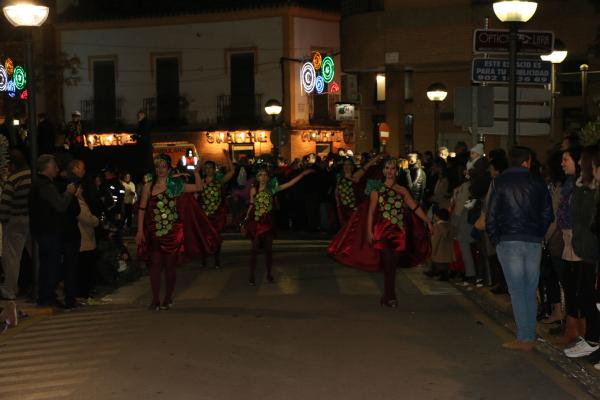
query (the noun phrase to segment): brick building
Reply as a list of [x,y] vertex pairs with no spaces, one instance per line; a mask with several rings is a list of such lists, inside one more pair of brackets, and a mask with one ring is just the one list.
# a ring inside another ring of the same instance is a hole
[[[434,148],[433,118],[435,109],[426,96],[427,87],[434,82],[441,82],[448,88],[448,97],[441,105],[440,144],[452,147],[459,139],[471,143],[473,139],[470,133],[454,125],[454,92],[457,87],[471,85],[471,63],[473,56],[473,30],[483,28],[487,20],[492,28],[505,28],[494,16],[491,1],[459,0],[433,0],[425,2],[417,0],[343,0],[342,5],[341,38],[344,72],[353,76],[357,83],[356,99],[359,111],[356,144],[358,150],[368,150],[378,145],[377,124],[384,121],[391,127],[391,141],[387,148],[393,153],[403,152],[410,147],[423,151]],[[600,15],[593,2],[585,0],[547,0],[539,3],[536,15],[521,29],[538,30],[550,30],[564,42],[569,52],[567,60],[558,67],[558,91],[562,92],[557,100],[553,134],[531,137],[522,131],[519,143],[532,146],[541,154],[567,130],[581,123],[582,102],[578,71],[581,63],[588,63],[591,70],[600,69],[598,54],[593,48],[598,42],[597,32],[600,25]],[[600,88],[593,75],[589,77],[588,110],[596,111]],[[485,135],[487,149],[504,145],[506,136]]]

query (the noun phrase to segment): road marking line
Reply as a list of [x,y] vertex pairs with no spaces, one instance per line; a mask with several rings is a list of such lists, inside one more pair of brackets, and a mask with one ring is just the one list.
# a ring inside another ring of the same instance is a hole
[[31,385],[31,382],[39,382],[45,380],[54,380],[63,376],[70,377],[77,377],[81,375],[88,375],[99,369],[97,368],[82,368],[79,364],[76,366],[72,366],[70,369],[58,371],[46,372],[31,373],[24,376],[15,376],[15,375],[4,377],[0,377],[0,385],[7,384],[12,385],[18,382],[27,382]]
[[294,295],[300,293],[299,278],[300,269],[296,267],[286,267],[274,266],[274,272],[275,284],[269,284],[265,277],[262,281],[261,285],[258,289],[258,296]]
[[[39,359],[33,358],[35,359],[25,359],[2,361],[1,365],[3,370],[7,370],[12,367],[30,366],[35,365],[39,365]],[[73,361],[74,359],[72,354],[61,354],[63,355],[51,356],[45,357],[44,362],[62,362]],[[120,352],[116,350],[107,351],[95,352],[93,355],[95,359],[100,360],[99,356],[106,356],[108,361],[108,358],[113,356]],[[80,354],[86,357],[90,357],[89,354]]]
[[462,293],[448,283],[427,278],[423,273],[423,268],[410,268],[408,269],[402,269],[400,273],[407,277],[418,289],[423,295],[435,295],[442,296],[446,295],[455,296],[462,296]]
[[[8,351],[3,351],[0,355],[0,361],[9,359],[13,357],[24,358],[35,356],[51,355],[57,353],[74,355],[79,355],[81,350],[90,350],[90,343],[86,344],[64,348],[58,347],[48,349],[25,351],[21,350],[13,351],[9,348]],[[94,345],[94,349],[100,349],[109,351],[114,350],[116,351],[118,347],[120,347],[118,343],[103,343]]]
[[81,384],[87,380],[87,377],[83,378],[79,377],[80,378],[70,378],[59,380],[54,380],[50,382],[37,382],[35,383],[29,382],[22,384],[10,385],[3,387],[0,386],[0,393],[4,394],[13,392],[17,392],[25,390],[29,391],[33,391],[46,388],[52,388],[64,386],[69,386]]
[[[41,365],[39,364],[23,367],[3,368],[0,371],[0,379],[5,377],[14,378],[14,374],[33,373],[45,371],[50,371],[73,368],[74,363],[70,361],[69,362],[55,363],[49,363]],[[78,360],[76,366],[78,368],[84,368],[99,367],[103,363],[108,362],[105,358],[104,360]]]
[[3,397],[3,400],[42,400],[58,398],[65,398],[73,393],[73,390],[66,390],[62,389],[58,390],[47,391],[39,393],[35,393],[24,395],[22,394],[6,395],[10,397]]

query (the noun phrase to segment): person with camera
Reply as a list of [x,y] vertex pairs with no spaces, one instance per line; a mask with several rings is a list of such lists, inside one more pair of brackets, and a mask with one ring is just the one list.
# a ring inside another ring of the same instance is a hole
[[[79,212],[79,206],[76,198],[81,194],[81,190],[75,182],[63,183],[62,190],[56,183],[59,171],[55,158],[51,155],[45,154],[39,157],[37,161],[37,178],[32,185],[29,198],[30,227],[32,235],[39,247],[39,282],[38,305],[45,306],[54,306],[58,305],[55,292],[60,276],[60,263],[65,244],[70,242],[70,248],[75,248],[78,254],[79,230],[77,226],[77,216]],[[67,274],[65,281],[66,301],[68,306],[74,306],[74,275]],[[65,265],[74,267],[68,273],[73,273],[76,259],[67,259]],[[72,257],[76,257],[71,250],[65,255]],[[74,220],[75,230],[68,222]]]

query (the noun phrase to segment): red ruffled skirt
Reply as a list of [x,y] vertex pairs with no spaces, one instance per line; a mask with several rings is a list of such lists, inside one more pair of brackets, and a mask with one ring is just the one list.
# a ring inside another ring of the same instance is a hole
[[221,241],[219,234],[212,226],[208,218],[192,194],[183,192],[177,199],[177,206],[178,220],[174,222],[169,233],[160,237],[156,236],[155,222],[152,217],[158,199],[154,196],[149,200],[144,221],[144,230],[145,242],[137,250],[137,255],[140,260],[148,261],[152,252],[159,251],[168,254],[180,254],[179,262],[196,258],[208,254],[214,253]]
[[337,208],[338,219],[340,224],[340,226],[344,226],[350,219],[354,213],[356,209],[341,205],[338,205]]
[[246,232],[245,236],[250,239],[259,238],[268,234],[269,233],[273,233],[274,229],[272,211],[264,215],[257,221],[255,220],[254,211],[253,209],[248,217],[248,221],[245,226]]
[[363,202],[351,216],[347,223],[341,229],[336,235],[331,243],[328,247],[329,254],[338,262],[344,265],[371,272],[380,270],[380,256],[379,252],[373,245],[368,243],[366,235],[368,211],[369,206],[368,202]]

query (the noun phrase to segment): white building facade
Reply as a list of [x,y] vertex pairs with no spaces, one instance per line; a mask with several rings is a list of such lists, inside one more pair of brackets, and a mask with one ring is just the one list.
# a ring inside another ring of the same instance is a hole
[[[186,15],[102,20],[64,21],[57,25],[60,51],[80,61],[77,85],[63,85],[62,94],[66,121],[74,110],[80,110],[88,131],[105,132],[134,129],[139,111],[144,111],[157,138],[164,140],[184,139],[194,142],[202,151],[215,153],[238,141],[234,132],[270,130],[271,120],[263,110],[267,100],[276,99],[283,104],[282,118],[291,134],[282,149],[282,155],[294,158],[308,152],[333,151],[340,147],[348,147],[349,134],[342,135],[344,127],[335,121],[335,104],[340,98],[339,16],[337,12],[284,6],[195,13]],[[336,72],[321,94],[305,92],[301,83],[301,69],[304,63],[313,59],[315,52],[333,58]],[[234,138],[207,146],[209,136],[232,136],[226,133],[232,133]],[[264,141],[257,153],[271,151]],[[242,141],[250,143],[254,140],[245,135]]]

